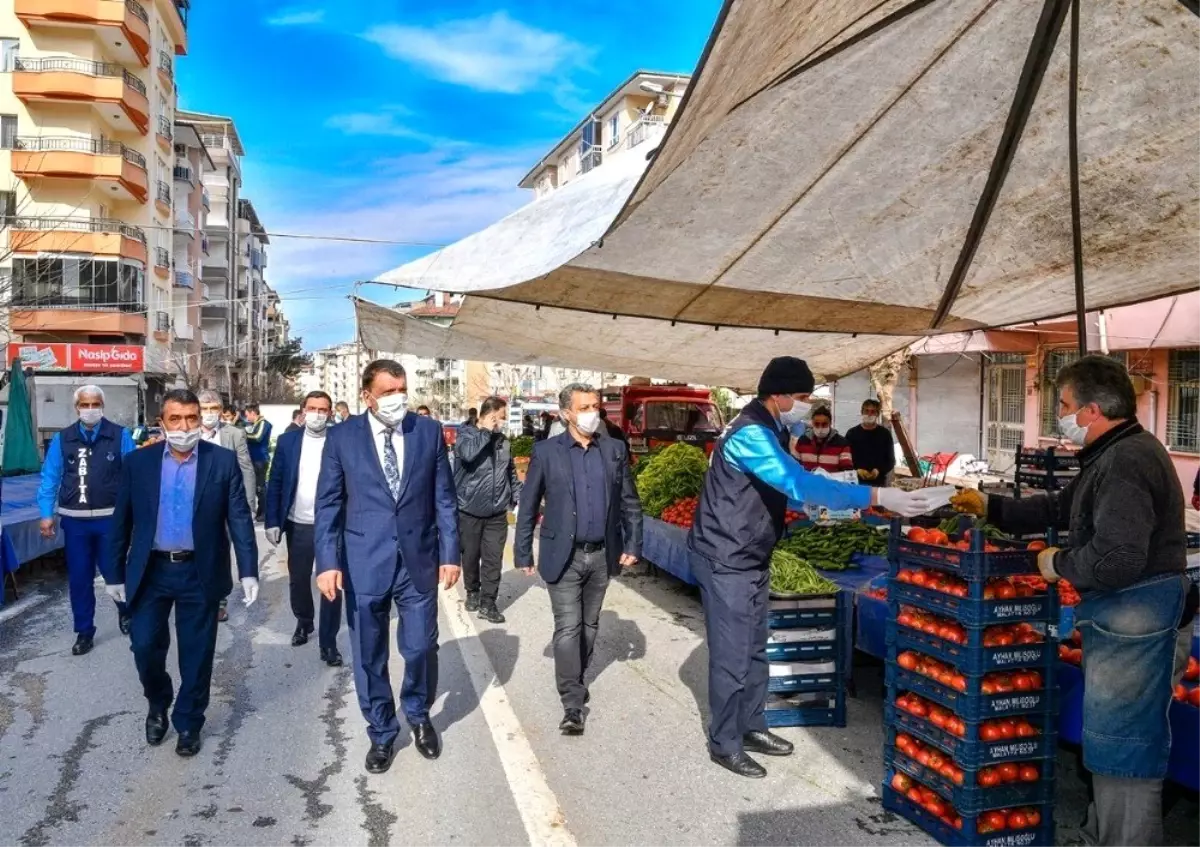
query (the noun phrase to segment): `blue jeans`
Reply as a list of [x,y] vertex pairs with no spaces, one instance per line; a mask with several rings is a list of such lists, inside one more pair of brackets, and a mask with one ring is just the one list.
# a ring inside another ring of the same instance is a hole
[[[112,517],[77,518],[63,515],[60,519],[60,528],[63,534],[64,548],[68,574],[68,586],[75,633],[93,637],[96,630],[94,623],[96,603],[94,582],[97,572],[103,573],[107,570],[105,564],[108,554],[108,537]],[[123,617],[127,614],[126,604],[117,603],[118,614]]]

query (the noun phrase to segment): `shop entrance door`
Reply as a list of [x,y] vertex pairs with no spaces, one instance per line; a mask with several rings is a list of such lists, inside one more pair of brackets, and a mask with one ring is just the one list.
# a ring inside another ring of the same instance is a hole
[[1006,475],[1014,469],[1017,451],[1022,445],[1024,438],[1025,408],[1025,370],[1024,357],[1018,354],[1008,354],[995,357],[985,368],[984,429],[985,457],[993,473]]

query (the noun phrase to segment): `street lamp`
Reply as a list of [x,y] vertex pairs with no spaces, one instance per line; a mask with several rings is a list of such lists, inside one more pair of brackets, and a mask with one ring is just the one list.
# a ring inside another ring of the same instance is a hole
[[647,93],[670,97],[680,97],[683,96],[673,91],[668,91],[660,84],[647,81],[644,81],[639,84],[639,89]]

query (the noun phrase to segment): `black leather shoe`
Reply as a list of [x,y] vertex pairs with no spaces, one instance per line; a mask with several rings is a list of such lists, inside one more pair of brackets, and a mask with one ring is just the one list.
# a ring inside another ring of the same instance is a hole
[[711,760],[735,774],[747,778],[757,779],[766,777],[766,770],[743,751],[730,756],[720,756],[710,753]]
[[431,722],[427,721],[412,726],[415,745],[419,753],[424,757],[431,760],[436,759],[440,756],[442,750],[441,741]]
[[217,617],[218,622],[228,622],[228,612],[226,606],[220,606],[218,610]]
[[120,615],[118,623],[120,632],[124,635],[129,635],[131,623],[131,619],[129,615]]
[[506,618],[498,609],[494,603],[482,605],[479,611],[479,618],[487,621],[493,624],[500,624],[505,622]]
[[175,752],[180,756],[185,758],[195,756],[201,750],[201,737],[199,731],[186,731],[179,734]]
[[786,756],[793,754],[794,748],[792,743],[775,734],[768,731],[753,731],[743,735],[743,747],[745,751],[772,756]]
[[585,720],[582,710],[578,709],[566,709],[562,720],[559,725],[559,729],[562,734],[572,736],[578,736],[584,734],[585,728]]
[[87,654],[93,649],[94,643],[94,637],[90,635],[79,634],[72,648],[72,655],[77,656],[81,656]]
[[320,657],[329,667],[339,667],[343,665],[343,658],[337,648],[325,648],[321,649]]
[[465,608],[467,612],[477,611],[480,607],[480,592],[476,591],[467,591],[466,598]]
[[302,646],[306,644],[312,631],[312,627],[306,627],[303,623],[298,623],[291,640],[292,646]]
[[147,715],[145,722],[145,734],[147,743],[153,746],[159,746],[164,740],[168,730],[168,723],[166,711],[161,712],[151,711]]
[[386,744],[372,743],[365,759],[365,768],[368,773],[381,774],[390,769],[393,760],[394,744],[390,743]]

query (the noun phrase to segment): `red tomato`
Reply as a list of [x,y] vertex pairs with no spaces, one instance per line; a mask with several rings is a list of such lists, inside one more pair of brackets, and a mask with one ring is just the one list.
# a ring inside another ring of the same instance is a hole
[[1187,665],[1183,678],[1189,681],[1200,679],[1200,660],[1193,656],[1188,656]]
[[1023,829],[1028,827],[1028,816],[1020,810],[1011,812],[1008,816],[1007,822],[1009,829]]
[[916,669],[918,662],[917,654],[907,651],[900,654],[897,658],[897,664],[904,670],[911,671]]
[[1014,586],[1010,583],[1006,581],[998,584],[995,589],[995,594],[998,599],[1012,599],[1016,597],[1016,591]]
[[977,775],[977,782],[981,787],[988,788],[998,785],[1000,781],[1000,775],[992,768],[982,768]]
[[923,718],[927,716],[928,710],[924,702],[917,699],[910,704],[910,712],[915,716]]
[[912,786],[912,782],[911,778],[904,774],[899,773],[895,773],[892,778],[891,783],[891,787],[896,791],[903,794],[908,792]]
[[924,799],[919,789],[914,786],[908,790],[907,795],[909,801],[919,805],[917,806],[923,805]]
[[925,803],[925,807],[930,813],[939,818],[946,813],[946,803],[937,796],[931,798]]
[[1027,546],[1027,550],[1032,551],[1038,551],[1045,550],[1047,546],[1046,542],[1041,540],[1036,540],[1031,542]]
[[1019,773],[1019,779],[1023,782],[1037,782],[1041,776],[1037,766],[1025,764],[1020,766]]
[[912,583],[913,579],[913,572],[909,570],[901,570],[897,576],[898,581],[904,583]]
[[1188,703],[1192,706],[1200,708],[1200,687],[1189,690],[1187,697]]
[[997,766],[998,771],[1002,782],[1008,783],[1018,781],[1020,774],[1020,769],[1018,765],[1010,762],[1006,762]]
[[1001,740],[1002,736],[998,727],[992,724],[984,724],[980,729],[981,740],[988,742],[993,742]]
[[928,544],[940,546],[944,546],[949,544],[949,539],[947,535],[939,529],[932,529],[927,532],[926,539]]
[[1036,728],[1027,721],[1021,721],[1017,726],[1017,736],[1023,738],[1034,737],[1038,734]]
[[1029,808],[1025,810],[1028,824],[1029,827],[1035,827],[1039,825],[1041,821],[1041,813],[1035,808]]
[[935,713],[931,713],[929,717],[930,722],[936,727],[940,729],[945,729],[947,725],[948,719],[946,715],[940,711]]
[[1013,687],[1019,691],[1029,691],[1034,689],[1033,681],[1028,673],[1020,672],[1013,675],[1012,680]]
[[999,831],[1005,829],[1007,825],[1007,817],[1003,811],[990,811],[981,816],[980,821],[988,827],[987,831]]
[[1044,686],[1044,682],[1040,673],[1036,671],[1027,671],[1026,673],[1030,680],[1033,690],[1041,690]]
[[924,528],[918,527],[913,527],[908,532],[906,537],[911,541],[918,543],[928,543],[928,533]]
[[1058,646],[1058,656],[1061,661],[1069,661],[1071,649],[1066,643],[1060,643]]
[[960,693],[966,693],[968,686],[968,681],[965,675],[961,674],[955,674],[952,680],[951,687],[956,691]]
[[998,727],[1001,737],[1005,739],[1009,739],[1017,737],[1017,730],[1015,721],[1011,719],[1005,719],[998,722]]

